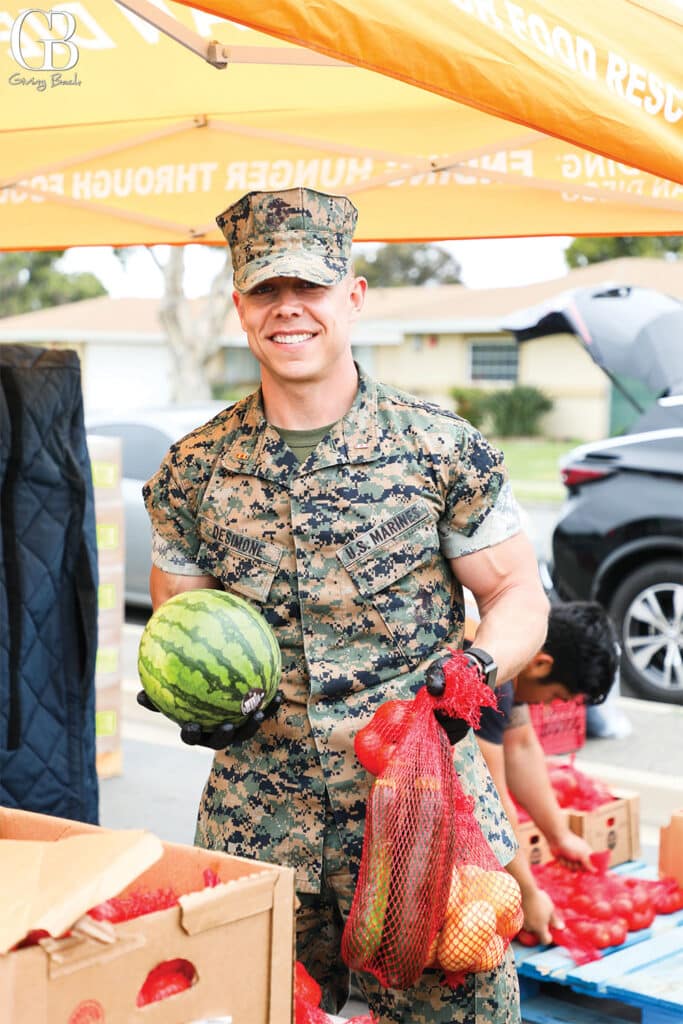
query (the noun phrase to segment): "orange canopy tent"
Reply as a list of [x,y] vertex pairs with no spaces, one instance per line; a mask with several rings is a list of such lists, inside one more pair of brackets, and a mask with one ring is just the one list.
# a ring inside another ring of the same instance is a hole
[[[66,0],[49,10],[26,13],[22,0],[11,0],[0,16],[0,248],[34,249],[86,245],[222,242],[213,217],[247,190],[303,185],[352,195],[360,210],[358,240],[420,240],[542,235],[683,233],[683,19],[677,0],[405,0],[282,0],[266,5],[247,0],[205,0],[204,7],[138,0]],[[217,68],[191,50],[200,49]]]

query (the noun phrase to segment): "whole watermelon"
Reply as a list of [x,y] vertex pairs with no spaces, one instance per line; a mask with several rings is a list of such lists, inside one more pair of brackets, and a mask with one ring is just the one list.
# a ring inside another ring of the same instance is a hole
[[280,651],[271,627],[252,605],[231,593],[210,589],[197,589],[178,594],[161,605],[148,620],[140,641],[138,663],[140,681],[149,698],[163,714],[178,724],[193,721],[208,729],[224,721],[238,725],[243,723],[251,712],[267,706],[277,691],[281,673]]

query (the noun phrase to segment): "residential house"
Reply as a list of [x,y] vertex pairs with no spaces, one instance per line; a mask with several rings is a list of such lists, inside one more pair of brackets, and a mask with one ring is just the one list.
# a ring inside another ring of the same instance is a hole
[[[369,289],[363,314],[355,327],[353,342],[355,357],[374,377],[453,408],[451,389],[459,385],[495,389],[520,384],[537,386],[553,400],[553,409],[542,420],[543,433],[548,437],[590,440],[609,435],[614,424],[617,399],[609,380],[593,362],[578,339],[571,335],[554,335],[518,345],[505,327],[513,313],[539,304],[568,289],[610,282],[651,288],[683,299],[683,261],[623,259],[576,269],[558,279],[514,288],[469,289],[459,285]],[[86,410],[96,411],[164,404],[170,400],[170,357],[158,319],[159,300],[102,297],[0,319],[0,343],[27,343],[75,348],[81,359]],[[227,393],[240,394],[255,386],[259,372],[233,310],[226,319],[217,371]]]

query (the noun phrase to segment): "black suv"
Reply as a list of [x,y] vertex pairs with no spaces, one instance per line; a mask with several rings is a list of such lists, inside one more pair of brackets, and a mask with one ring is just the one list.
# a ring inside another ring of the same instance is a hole
[[561,461],[560,472],[569,493],[553,533],[553,584],[560,598],[567,600],[596,599],[608,609],[617,628],[622,649],[622,676],[639,695],[651,699],[683,704],[683,427],[632,434],[576,448]]
[[507,326],[520,342],[558,332],[572,334],[611,381],[613,394],[629,412],[619,426],[613,423],[613,432],[623,432],[621,436],[577,447],[563,459],[559,470],[569,493],[553,535],[552,587],[563,600],[598,600],[610,613],[618,629],[622,653],[622,675],[631,690],[645,698],[683,704],[683,304],[677,299],[651,290],[629,285],[609,283],[559,294],[544,305],[518,312]]

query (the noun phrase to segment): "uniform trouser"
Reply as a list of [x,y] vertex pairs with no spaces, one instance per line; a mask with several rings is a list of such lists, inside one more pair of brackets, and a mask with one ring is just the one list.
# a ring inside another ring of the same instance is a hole
[[[494,971],[468,976],[466,983],[455,990],[439,984],[440,972],[427,969],[413,988],[403,991],[385,989],[371,974],[358,974],[355,978],[378,1024],[519,1024],[521,1019],[518,981],[512,953],[508,948],[505,961]],[[347,1001],[349,990],[349,972],[342,960],[340,950],[344,921],[350,910],[355,886],[332,816],[328,814],[326,822],[321,894],[299,894],[300,905],[297,911],[297,957],[323,988],[323,1009],[331,1013],[338,1013]]]

